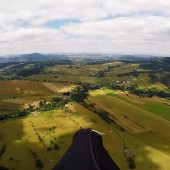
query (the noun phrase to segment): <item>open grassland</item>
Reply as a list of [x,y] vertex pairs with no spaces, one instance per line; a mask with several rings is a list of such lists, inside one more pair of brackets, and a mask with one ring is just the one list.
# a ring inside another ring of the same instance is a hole
[[[147,170],[151,169],[158,170],[167,170],[170,165],[170,147],[168,139],[163,139],[155,134],[150,132],[146,132],[134,134],[124,131],[120,131],[120,130],[102,120],[99,116],[88,110],[82,106],[74,103],[70,103],[68,107],[64,110],[52,111],[40,113],[36,116],[29,115],[29,116],[22,119],[11,120],[2,122],[0,122],[0,126],[1,130],[0,135],[1,142],[0,145],[0,149],[5,142],[7,147],[5,152],[0,158],[0,164],[4,165],[10,169],[36,170],[35,163],[35,159],[32,154],[32,151],[43,163],[43,170],[47,170],[51,169],[58,161],[63,155],[71,143],[74,134],[78,129],[83,128],[90,127],[106,134],[103,137],[104,146],[105,146],[112,158],[118,165],[120,169],[127,170],[128,168],[128,164],[124,155],[123,150],[125,146],[135,149],[136,154],[135,159],[136,165],[138,170]],[[52,149],[57,143],[59,150]],[[53,150],[46,150],[48,146]],[[38,139],[42,139],[43,143]],[[11,161],[10,156],[12,159]]]
[[157,102],[154,102],[150,101],[152,102],[147,102],[141,107],[148,111],[158,115],[170,121],[170,106],[166,105],[166,103],[162,104],[161,104]]
[[[154,97],[150,98],[140,97],[136,95],[131,94],[127,92],[115,91],[117,92],[115,92],[117,96],[133,104],[137,104],[137,106],[142,108],[150,112],[158,115],[168,120],[170,120],[170,101],[166,99],[162,98]],[[113,92],[114,91],[110,91],[112,92],[108,94],[112,94]]]
[[105,105],[101,102],[92,97],[89,97],[88,99],[93,105],[98,107],[103,110],[108,112],[111,116],[112,119],[118,124],[124,128],[130,131],[131,132],[137,133],[146,131],[149,130],[128,119],[126,119],[128,118],[119,112],[119,111],[109,107]]

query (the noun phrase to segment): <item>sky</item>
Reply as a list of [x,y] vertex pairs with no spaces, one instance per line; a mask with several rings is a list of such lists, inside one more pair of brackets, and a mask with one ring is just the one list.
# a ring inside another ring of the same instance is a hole
[[113,53],[136,54],[170,55],[170,0],[83,0],[4,0],[0,0],[0,55],[18,54],[38,52],[43,53],[81,53],[85,52],[92,53]]

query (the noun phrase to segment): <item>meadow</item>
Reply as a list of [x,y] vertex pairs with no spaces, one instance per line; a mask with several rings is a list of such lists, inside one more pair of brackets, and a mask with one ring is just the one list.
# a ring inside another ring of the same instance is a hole
[[[51,169],[63,155],[71,143],[74,134],[78,129],[85,128],[91,128],[104,133],[103,140],[105,146],[111,156],[121,169],[128,169],[128,164],[124,155],[123,152],[124,147],[134,148],[136,153],[135,158],[136,168],[142,170],[146,169],[166,170],[169,166],[170,154],[169,139],[170,141],[169,130],[169,122],[156,114],[145,109],[145,103],[153,99],[143,98],[141,99],[134,95],[123,95],[107,89],[93,91],[91,92],[89,98],[96,98],[96,100],[100,100],[102,104],[97,103],[98,106],[104,108],[109,108],[108,112],[112,114],[119,109],[122,114],[126,114],[127,118],[117,117],[116,118],[120,118],[122,122],[127,119],[133,121],[127,126],[131,126],[132,122],[137,125],[141,125],[146,129],[137,129],[133,125],[130,130],[120,123],[120,125],[126,129],[123,131],[115,124],[109,124],[102,119],[96,114],[83,107],[83,106],[77,103],[71,103],[63,110],[43,112],[40,113],[36,116],[30,115],[26,117],[18,119],[14,119],[0,122],[0,126],[1,130],[0,134],[1,140],[1,147],[6,143],[6,151],[0,158],[0,163],[11,169],[36,169],[35,162],[36,159],[42,160],[44,170]],[[138,99],[138,101],[135,100],[133,108],[132,105],[133,97]],[[163,106],[164,100],[160,99],[159,103]],[[157,102],[159,101],[154,98],[152,102]],[[58,148],[54,149],[55,144],[57,144]],[[43,143],[39,140],[41,136]],[[159,125],[154,123],[159,121]],[[32,153],[36,154],[36,158],[32,154]],[[93,102],[97,102],[94,99]],[[154,122],[153,119],[157,119]],[[141,128],[141,126],[137,127]]]
[[[128,164],[124,155],[123,150],[125,146],[131,148],[135,149],[135,161],[137,169],[142,170],[146,169],[165,170],[170,166],[169,163],[170,150],[169,139],[166,139],[153,132],[149,130],[145,132],[132,133],[128,131],[122,131],[115,126],[107,123],[97,115],[85,108],[79,104],[75,103],[70,103],[68,107],[63,110],[44,112],[40,113],[36,116],[30,115],[26,117],[21,119],[11,120],[0,122],[1,134],[0,132],[1,142],[1,147],[5,142],[6,146],[6,150],[4,154],[0,156],[0,162],[5,166],[11,169],[26,169],[24,170],[36,169],[35,163],[35,159],[30,151],[30,150],[36,154],[36,157],[42,161],[44,170],[48,170],[52,168],[59,160],[65,152],[70,145],[74,134],[78,129],[83,128],[91,128],[99,131],[104,133],[103,139],[104,145],[108,151],[112,158],[118,165],[122,169],[128,169]],[[42,138],[44,144],[41,143],[37,134]],[[55,144],[57,144],[58,149],[54,149]],[[53,149],[48,150],[48,147]]]
[[[41,74],[35,74],[29,75],[23,79],[19,80],[0,80],[0,115],[17,113],[27,108],[29,104],[37,105],[42,100],[50,101],[54,97],[67,97],[62,94],[75,89],[75,88],[83,86],[84,83],[97,84],[102,86],[96,90],[89,90],[89,96],[82,102],[78,102],[70,101],[63,109],[37,112],[37,114],[31,114],[22,117],[6,119],[0,122],[0,166],[4,166],[11,170],[34,170],[38,169],[47,170],[51,169],[62,157],[70,145],[75,132],[80,129],[85,128],[91,128],[106,134],[102,136],[104,145],[111,156],[121,170],[129,170],[128,163],[123,152],[125,148],[131,148],[135,150],[135,162],[137,170],[167,170],[170,166],[170,100],[154,96],[150,97],[136,95],[124,90],[110,90],[108,85],[115,83],[120,86],[128,87],[134,85],[141,89],[151,89],[157,91],[161,90],[169,92],[169,88],[158,79],[155,83],[150,83],[150,72],[141,68],[138,63],[134,63],[119,61],[112,61],[99,64],[86,64],[78,62],[75,64],[69,64],[65,65],[59,64],[46,66]],[[113,121],[109,122],[96,111],[108,113],[108,118]],[[41,161],[42,168],[38,168],[36,162],[37,160]],[[33,64],[25,64],[24,69],[33,67]],[[1,69],[3,70],[13,68],[13,64]],[[162,75],[155,73],[158,77]]]

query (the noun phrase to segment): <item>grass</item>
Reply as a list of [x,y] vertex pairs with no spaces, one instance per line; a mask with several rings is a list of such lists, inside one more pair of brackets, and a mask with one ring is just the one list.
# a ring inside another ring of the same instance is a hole
[[103,90],[103,91],[107,96],[116,97],[121,97],[121,99],[127,102],[127,103],[135,105],[143,109],[152,113],[160,116],[168,120],[170,120],[170,108],[163,99],[160,99],[154,100],[154,98],[139,98],[138,96],[130,94],[127,93],[129,92],[122,93],[117,95],[114,91],[107,89]]
[[120,97],[116,97],[104,95],[102,94],[101,90],[97,90],[99,91],[91,92],[91,94],[94,98],[95,99],[99,100],[105,107],[112,108],[112,109],[114,112],[118,112],[125,116],[132,121],[135,122],[146,129],[150,130],[168,139],[170,138],[170,135],[168,130],[170,130],[169,121],[158,116],[151,112],[150,112],[144,108],[141,107],[141,103],[140,105],[132,103],[131,101],[128,101],[128,99],[125,100]]
[[[6,152],[0,157],[0,164],[12,169],[36,170],[35,164],[35,160],[29,151],[30,148],[43,163],[43,170],[51,170],[64,154],[70,145],[75,132],[81,128],[91,128],[104,133],[103,140],[104,145],[108,152],[121,169],[126,170],[128,169],[128,163],[123,153],[124,146],[135,149],[136,154],[135,157],[136,169],[141,170],[149,169],[160,170],[167,170],[170,166],[170,144],[169,146],[170,136],[169,132],[170,130],[169,122],[170,118],[170,111],[169,106],[162,104],[165,103],[162,99],[146,98],[140,98],[137,96],[118,92],[107,89],[93,91],[90,93],[91,97],[98,100],[106,107],[113,109],[115,113],[120,113],[127,116],[128,119],[146,128],[149,131],[140,133],[131,133],[128,131],[122,131],[116,126],[109,124],[96,114],[90,111],[77,103],[70,103],[66,109],[39,113],[37,116],[30,115],[24,118],[14,119],[0,122],[0,149],[6,142],[7,146]],[[148,73],[139,74],[139,77],[129,76],[121,77],[117,77],[117,74],[130,72],[138,68],[138,65],[118,63],[115,62],[108,64],[78,66],[74,66],[71,68],[68,66],[57,66],[45,69],[49,74],[29,76],[30,79],[52,81],[60,92],[70,90],[71,85],[64,84],[63,82],[65,81],[78,83],[79,82],[99,83],[116,81],[118,80],[122,81],[127,80],[131,83],[137,83],[142,88],[150,86],[150,88],[157,87],[160,89],[165,89],[159,82],[154,85],[150,85],[148,82]],[[52,92],[51,90],[44,86],[42,82],[18,81],[0,81],[0,99],[6,99],[16,96],[25,100],[40,100],[43,96],[47,101],[59,94]],[[0,113],[10,112],[11,113],[20,109],[21,105],[5,102],[0,100]],[[120,66],[107,73],[105,77],[96,78],[94,77],[89,77],[90,74],[95,74],[99,71],[105,69],[112,65],[116,65],[119,64]],[[59,146],[59,150],[54,150],[48,151],[46,147],[53,147],[55,143]],[[44,143],[43,145],[38,138],[37,133],[42,139]],[[51,130],[53,126],[57,127],[55,129]],[[13,157],[12,161],[8,158]]]
[[[41,113],[36,116],[29,115],[28,117],[21,119],[11,120],[0,123],[1,132],[0,133],[2,144],[5,143],[7,144],[7,149],[3,156],[2,156],[0,160],[0,164],[4,165],[11,169],[15,167],[16,169],[35,170],[35,161],[31,154],[30,155],[29,149],[36,153],[37,157],[43,162],[43,170],[47,170],[52,169],[57,162],[63,155],[71,143],[74,133],[81,127],[85,128],[90,127],[106,134],[103,137],[103,142],[105,147],[108,151],[112,158],[118,165],[122,169],[128,169],[128,164],[123,154],[124,143],[127,147],[134,148],[136,152],[135,161],[138,169],[141,170],[150,169],[148,168],[152,166],[155,170],[165,170],[168,168],[169,164],[168,152],[164,152],[162,148],[159,147],[155,148],[157,146],[163,146],[167,147],[166,150],[170,150],[167,144],[166,140],[161,140],[160,136],[156,136],[157,141],[154,141],[154,146],[148,142],[155,138],[155,134],[147,133],[147,139],[144,138],[144,134],[140,136],[139,134],[131,134],[125,131],[123,132],[108,124],[104,121],[97,115],[88,110],[82,106],[78,104],[74,103],[70,103],[68,108],[63,110],[44,112]],[[40,143],[36,134],[34,128],[42,138],[46,146],[51,146],[50,140],[59,145],[59,150],[53,150],[49,151]],[[54,125],[57,129],[50,131],[49,128],[53,127]],[[13,161],[9,161],[9,157],[13,157]],[[159,155],[159,159],[158,159],[156,155]]]
[[150,112],[160,116],[168,120],[170,120],[170,107],[157,102],[147,102],[141,107],[143,108]]

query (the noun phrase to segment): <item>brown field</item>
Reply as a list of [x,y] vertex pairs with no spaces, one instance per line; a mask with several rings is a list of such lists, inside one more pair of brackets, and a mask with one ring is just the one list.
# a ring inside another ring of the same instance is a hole
[[45,86],[50,90],[55,92],[59,89],[52,83],[43,83],[44,87]]
[[57,91],[61,93],[70,91],[76,88],[78,86],[74,85],[69,85],[71,86],[67,86],[63,88],[60,90]]
[[51,91],[41,83],[39,82],[32,82],[21,80],[23,81],[19,80],[14,80],[12,81],[0,81],[0,96],[2,97],[6,96],[19,95],[29,95],[33,94],[31,95],[44,94],[52,94],[52,91]]
[[37,107],[39,103],[39,101],[35,101],[26,99],[18,98],[12,99],[14,98],[10,98],[10,99],[1,100],[5,102],[21,105],[24,105],[26,107],[29,105],[27,104],[31,104]]
[[12,98],[3,100],[2,101],[10,103],[19,104],[31,104],[33,101],[19,98]]
[[0,115],[7,114],[15,113],[20,112],[21,108],[22,110],[23,105],[20,105],[15,103],[11,103],[0,100]]

